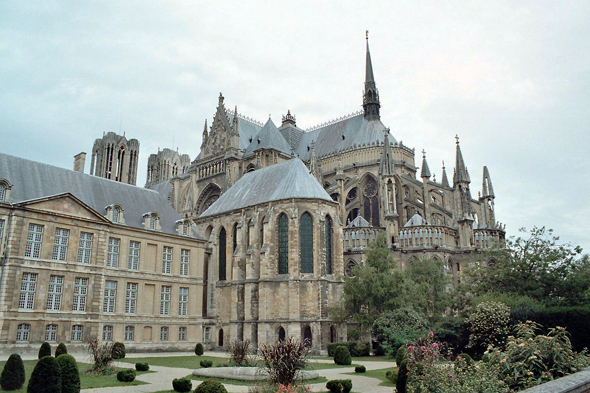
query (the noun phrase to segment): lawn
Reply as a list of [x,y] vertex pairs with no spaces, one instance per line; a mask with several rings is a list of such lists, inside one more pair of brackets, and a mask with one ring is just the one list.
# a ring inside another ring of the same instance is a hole
[[148,363],[149,365],[193,369],[201,368],[200,361],[205,360],[211,360],[214,367],[220,364],[229,362],[229,359],[225,357],[199,356],[170,356],[168,357],[156,357],[134,358],[125,358],[120,360],[120,362],[133,363]]
[[373,370],[368,370],[364,373],[359,373],[351,372],[345,374],[351,375],[364,376],[373,378],[378,379],[382,381],[378,386],[389,386],[394,387],[395,385],[389,380],[385,376],[387,371],[394,370],[395,366],[390,368],[379,369]]

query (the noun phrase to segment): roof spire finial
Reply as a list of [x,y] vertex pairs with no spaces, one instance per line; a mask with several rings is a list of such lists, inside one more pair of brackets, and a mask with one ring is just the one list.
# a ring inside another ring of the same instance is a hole
[[456,141],[456,144],[459,145],[459,138],[457,133],[455,137]]
[[425,158],[426,157],[426,153],[424,149],[422,150],[423,158]]
[[368,42],[368,36],[369,32],[370,31],[366,30],[366,39]]
[[368,30],[366,30],[366,68],[365,87],[363,101],[364,117],[368,120],[379,120],[380,116],[379,112],[380,106],[379,96],[374,77],[368,41]]

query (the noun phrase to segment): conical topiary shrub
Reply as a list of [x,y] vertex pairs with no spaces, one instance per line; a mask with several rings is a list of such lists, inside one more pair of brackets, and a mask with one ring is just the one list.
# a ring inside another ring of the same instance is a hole
[[63,343],[59,343],[55,351],[55,356],[56,358],[61,355],[63,354],[67,354],[67,348],[65,344]]
[[61,393],[61,389],[62,385],[60,368],[56,359],[51,356],[45,356],[38,361],[31,375],[27,389],[27,393]]
[[20,389],[24,385],[25,379],[25,371],[23,362],[19,354],[12,354],[8,359],[0,376],[0,385],[2,389],[7,391]]
[[40,359],[46,356],[51,356],[51,346],[48,342],[44,342],[40,347],[38,354],[38,359]]
[[75,359],[73,356],[66,354],[62,354],[56,358],[60,368],[62,381],[61,390],[62,393],[79,393],[81,388],[80,381],[80,373]]
[[112,351],[112,355],[113,359],[117,360],[125,358],[126,354],[126,349],[124,343],[120,342],[116,342],[113,344]]
[[352,363],[352,359],[349,351],[347,347],[343,346],[338,346],[335,351],[334,356],[334,362],[339,365],[349,365]]
[[202,343],[197,343],[195,347],[195,354],[198,356],[202,356],[204,352],[204,348]]

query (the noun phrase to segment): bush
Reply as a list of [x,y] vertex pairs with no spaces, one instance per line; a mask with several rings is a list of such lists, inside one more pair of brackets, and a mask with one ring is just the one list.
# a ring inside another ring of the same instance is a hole
[[240,367],[244,366],[248,366],[253,365],[249,358],[251,353],[250,346],[250,340],[245,340],[243,341],[239,340],[235,340],[230,343],[228,350],[230,354],[231,359],[230,360],[231,365]]
[[326,387],[330,392],[335,393],[349,393],[352,389],[352,382],[349,378],[345,380],[333,380],[329,381],[326,383]]
[[458,356],[464,359],[467,365],[470,366],[473,364],[473,360],[469,354],[465,353],[460,353]]
[[117,373],[117,380],[123,382],[131,382],[135,380],[136,375],[135,370],[129,369],[125,370],[122,370]]
[[197,343],[195,347],[195,352],[196,356],[202,356],[204,352],[204,347],[202,343]]
[[59,343],[55,351],[55,355],[54,355],[56,358],[61,355],[63,354],[67,354],[67,348],[65,344],[63,343]]
[[339,346],[343,346],[347,347],[352,357],[370,356],[371,346],[370,342],[360,341],[351,341],[349,342],[345,342],[331,343],[327,344],[328,356],[333,357],[336,349]]
[[59,355],[56,359],[58,364],[60,368],[62,380],[61,391],[63,393],[79,393],[81,389],[80,378],[80,374],[77,363],[74,357],[66,353]]
[[338,348],[337,346],[334,356],[334,362],[339,365],[349,365],[352,363],[352,359],[349,351],[347,347],[343,346],[339,346]]
[[417,339],[427,332],[428,323],[425,316],[411,308],[404,308],[382,313],[375,321],[373,325],[373,334],[378,342],[385,343],[384,347],[386,352],[390,357],[394,356],[398,349],[409,341],[412,341]]
[[3,390],[15,390],[20,389],[24,385],[25,379],[25,371],[23,362],[19,354],[12,354],[8,359],[0,376],[0,385]]
[[355,366],[355,373],[365,373],[366,371],[366,367],[363,365],[357,365],[359,366]]
[[478,305],[475,311],[469,316],[470,329],[471,333],[470,338],[483,352],[490,345],[497,347],[503,347],[510,330],[509,326],[510,318],[510,308],[503,303],[491,302],[485,302]]
[[398,375],[398,371],[396,370],[390,370],[386,372],[386,379],[387,379],[394,384],[398,383],[397,382]]
[[37,363],[32,373],[28,384],[27,391],[29,393],[61,393],[61,389],[62,381],[60,368],[56,359],[49,355],[41,358]]
[[204,368],[208,368],[213,366],[213,362],[210,360],[204,360],[200,361],[200,366]]
[[119,342],[115,342],[112,347],[112,358],[116,360],[125,358],[126,354],[126,351],[124,343]]
[[269,373],[270,381],[274,384],[282,384],[287,386],[292,384],[295,379],[298,372],[304,369],[307,364],[307,359],[310,349],[309,341],[305,340],[299,341],[290,337],[286,340],[281,340],[271,345],[263,343],[260,347],[260,352],[264,365],[264,369]]
[[101,343],[98,339],[94,338],[88,340],[88,347],[87,349],[93,362],[93,364],[90,369],[91,370],[105,369],[109,367],[113,360],[113,342],[109,341],[103,342]]
[[48,342],[44,342],[40,347],[38,354],[38,359],[40,359],[46,356],[51,356],[51,347],[49,343]]
[[200,383],[194,391],[194,393],[228,393],[225,387],[219,382],[211,380],[207,380]]
[[149,369],[149,364],[147,363],[136,363],[135,366],[136,371],[148,371]]
[[192,383],[190,379],[186,378],[180,378],[172,380],[172,384],[174,391],[179,392],[190,392],[192,388]]

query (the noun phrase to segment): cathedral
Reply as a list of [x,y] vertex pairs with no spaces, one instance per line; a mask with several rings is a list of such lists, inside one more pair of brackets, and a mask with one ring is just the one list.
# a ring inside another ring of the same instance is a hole
[[202,341],[208,349],[227,347],[231,341],[249,339],[255,346],[290,336],[310,340],[315,352],[323,351],[327,343],[347,340],[347,326],[334,326],[326,310],[342,296],[344,277],[352,275],[352,267],[363,264],[369,243],[382,231],[400,269],[420,257],[441,260],[456,284],[461,281],[461,269],[483,250],[504,241],[505,229],[495,218],[495,196],[488,167],[482,168],[482,187],[474,199],[467,167],[457,137],[454,170],[451,178],[443,167],[440,182],[433,178],[424,151],[418,167],[414,150],[398,141],[380,118],[380,101],[367,40],[365,80],[361,111],[305,130],[298,127],[295,116],[287,111],[278,127],[270,118],[264,125],[227,107],[221,94],[210,126],[206,120],[199,154],[192,162],[189,156],[167,148],[149,156],[145,188],[136,187],[139,142],[110,132],[93,145],[90,175],[83,173],[85,153],[77,154],[73,172],[0,154],[0,249],[3,261],[0,312],[3,321],[0,342],[10,348],[29,347],[46,340],[77,345],[92,337],[125,342],[128,349],[185,350]]

